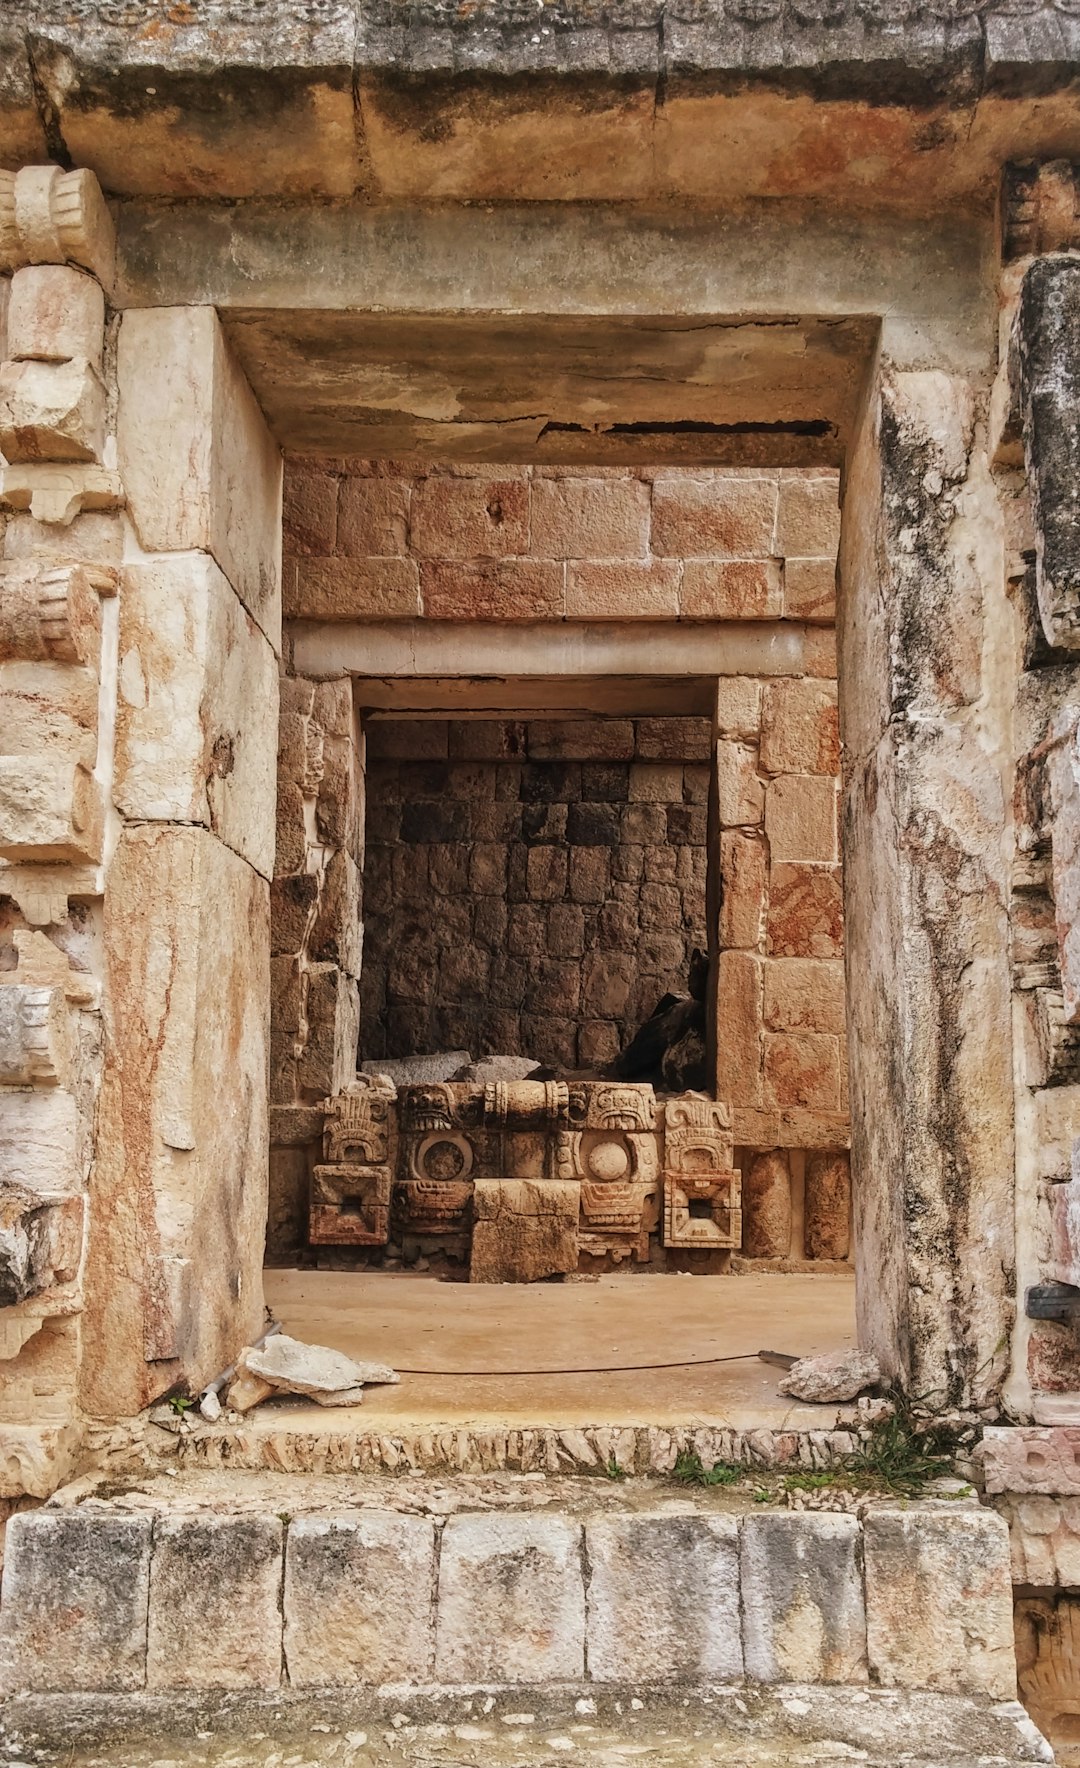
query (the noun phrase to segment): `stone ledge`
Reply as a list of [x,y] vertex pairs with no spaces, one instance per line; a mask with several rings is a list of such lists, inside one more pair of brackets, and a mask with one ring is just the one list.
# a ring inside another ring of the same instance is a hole
[[[289,1510],[237,1509],[224,1482],[217,1502],[173,1504],[167,1482],[142,1498],[45,1507],[10,1520],[0,1613],[0,1678],[7,1694],[276,1688],[281,1683],[404,1684],[549,1687],[568,1683],[666,1685],[719,1677],[742,1685],[746,1643],[749,1685],[782,1681],[796,1666],[804,1683],[866,1683],[1009,1698],[1016,1692],[1008,1531],[1000,1516],[974,1505],[870,1503],[861,1517],[775,1512],[762,1535],[764,1512],[654,1493],[622,1504],[612,1492],[596,1511],[505,1504],[476,1511],[448,1493],[426,1519],[392,1508],[359,1510],[323,1503],[321,1527],[303,1509],[304,1487],[293,1485]],[[375,1613],[408,1618],[391,1645],[371,1619]]]

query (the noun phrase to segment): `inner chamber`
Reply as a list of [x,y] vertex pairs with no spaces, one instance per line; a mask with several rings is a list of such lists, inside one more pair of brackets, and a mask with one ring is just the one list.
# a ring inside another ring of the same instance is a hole
[[[416,577],[420,615],[445,636],[456,673],[440,681],[353,677],[354,740],[363,785],[362,915],[356,1072],[327,1085],[317,1060],[319,1000],[328,1000],[325,949],[289,955],[293,1099],[280,1095],[274,1123],[293,1127],[272,1151],[271,1261],[411,1270],[476,1281],[523,1281],[605,1271],[837,1270],[851,1256],[833,590],[837,521],[835,475],[794,470],[470,468],[338,462],[313,470],[335,523],[290,530],[297,586],[386,581],[388,565]],[[542,680],[537,648],[592,610],[594,629],[647,632],[658,676]],[[490,675],[492,625],[501,628],[507,674]],[[307,852],[306,878],[328,863],[319,845]],[[515,596],[515,570],[541,599]]]

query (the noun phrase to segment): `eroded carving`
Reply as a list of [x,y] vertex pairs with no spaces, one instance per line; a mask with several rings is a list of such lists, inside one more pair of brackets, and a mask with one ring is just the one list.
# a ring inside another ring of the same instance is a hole
[[82,169],[66,172],[54,165],[24,167],[16,173],[0,171],[0,268],[13,271],[24,265],[73,262],[97,276],[106,288],[111,287],[115,266],[115,231],[98,182],[92,171]]
[[79,563],[52,564],[29,560],[9,562],[0,567],[0,661],[80,663],[96,671],[99,663],[101,626],[101,599],[116,595],[118,574],[112,569]]
[[741,1205],[741,1176],[733,1165],[733,1150],[728,1106],[701,1096],[688,1096],[666,1102],[664,1132],[664,1202],[663,1235],[665,1247],[719,1249],[739,1247],[742,1236]]

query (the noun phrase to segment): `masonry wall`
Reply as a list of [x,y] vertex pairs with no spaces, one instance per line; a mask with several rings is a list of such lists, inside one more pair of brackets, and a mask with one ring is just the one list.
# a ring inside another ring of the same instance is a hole
[[706,719],[611,719],[576,722],[372,721],[368,727],[368,827],[364,878],[365,946],[361,986],[361,1051],[365,1059],[447,1049],[526,1055],[557,1068],[597,1069],[611,1062],[664,993],[684,991],[693,947],[706,948],[706,837],[710,730]]

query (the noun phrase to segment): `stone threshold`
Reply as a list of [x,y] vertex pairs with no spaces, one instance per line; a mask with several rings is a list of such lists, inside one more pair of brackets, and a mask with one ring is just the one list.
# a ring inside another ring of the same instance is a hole
[[603,1768],[630,1755],[661,1768],[719,1762],[793,1768],[855,1758],[865,1768],[892,1768],[899,1759],[910,1768],[986,1768],[1053,1762],[1052,1752],[1019,1703],[905,1690],[841,1688],[789,1683],[766,1689],[688,1684],[674,1692],[641,1686],[601,1689],[579,1683],[561,1687],[484,1690],[398,1688],[373,1694],[343,1687],[304,1692],[188,1694],[23,1697],[0,1706],[0,1754],[47,1768],[120,1768],[198,1768],[219,1763],[230,1768],[264,1768],[285,1758],[297,1768],[367,1768],[382,1763],[465,1764],[501,1768],[573,1760]]

